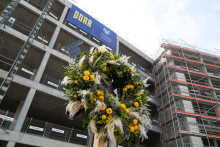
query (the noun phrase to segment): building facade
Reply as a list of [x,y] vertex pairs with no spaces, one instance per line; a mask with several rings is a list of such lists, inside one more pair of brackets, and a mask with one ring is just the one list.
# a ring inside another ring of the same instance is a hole
[[[78,147],[90,145],[90,141],[92,137],[87,134],[82,128],[82,120],[79,115],[72,121],[67,119],[65,115],[65,100],[63,97],[64,88],[61,82],[64,76],[63,74],[62,63],[65,67],[73,60],[61,48],[80,39],[84,42],[78,46],[83,51],[89,51],[90,47],[105,44],[80,28],[67,21],[67,16],[71,8],[72,4],[66,0],[55,0],[49,10],[34,40],[25,55],[22,62],[18,68],[16,73],[0,104],[0,135],[0,147],[30,147],[34,146],[53,147]],[[4,79],[24,44],[29,38],[33,28],[37,26],[38,18],[41,17],[48,0],[1,0],[0,5],[0,11],[8,12],[5,8],[11,8],[11,12],[4,23],[0,28],[0,84]],[[153,146],[158,147],[162,146],[160,139],[161,130],[158,121],[158,113],[156,104],[154,80],[152,73],[153,67],[153,59],[152,59],[123,38],[117,35],[117,40],[115,52],[119,55],[124,55],[131,56],[129,63],[136,66],[143,77],[150,77],[149,84],[151,84],[149,87],[150,98],[148,103],[151,110],[152,126],[148,132],[149,139],[142,142],[137,138],[132,144],[132,146]],[[120,146],[127,147],[128,143],[125,141]],[[12,2],[16,4],[14,8],[9,5]]]
[[184,45],[169,41],[165,41],[161,44],[162,52],[154,62],[154,75],[156,91],[156,96],[158,99],[158,107],[161,130],[161,139],[164,147],[203,147],[201,146],[210,147],[220,147],[220,133],[219,129],[220,125],[219,122],[220,118],[219,103],[220,92],[219,79],[220,81],[219,72],[220,66],[219,57],[213,54],[202,52],[198,49],[186,44]]

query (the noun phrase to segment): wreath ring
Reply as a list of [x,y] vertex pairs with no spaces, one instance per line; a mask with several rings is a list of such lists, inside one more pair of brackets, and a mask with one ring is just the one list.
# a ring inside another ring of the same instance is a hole
[[[65,86],[63,87],[66,89],[64,97],[66,97],[68,105],[66,107],[66,113],[69,119],[73,119],[73,117],[82,112],[83,116],[83,120],[82,127],[88,130],[89,133],[92,132],[99,138],[110,139],[114,145],[118,145],[125,139],[129,140],[129,143],[134,140],[134,136],[139,137],[147,138],[146,131],[145,129],[149,127],[150,120],[149,115],[149,111],[147,107],[148,93],[145,88],[149,85],[146,85],[147,79],[143,81],[133,66],[128,66],[128,59],[131,57],[123,56],[121,57],[107,50],[105,46],[97,48],[92,47],[89,53],[84,52],[80,55],[71,63],[67,66],[64,67],[64,71],[65,76],[62,82]],[[117,95],[112,91],[117,88]]]

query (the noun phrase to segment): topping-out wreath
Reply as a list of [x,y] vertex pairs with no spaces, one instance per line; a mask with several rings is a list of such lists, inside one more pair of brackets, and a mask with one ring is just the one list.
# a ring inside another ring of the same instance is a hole
[[[65,97],[67,98],[68,104],[66,108],[66,114],[71,120],[76,114],[81,113],[83,114],[83,128],[88,129],[88,133],[92,132],[99,138],[110,139],[114,145],[118,145],[125,139],[129,140],[129,143],[134,140],[134,137],[147,138],[145,130],[149,125],[150,120],[149,116],[149,112],[147,108],[148,92],[144,90],[148,85],[146,84],[147,80],[142,81],[140,76],[136,71],[134,67],[128,65],[128,61],[129,57],[123,56],[122,57],[118,56],[114,53],[108,51],[105,46],[97,48],[92,47],[89,53],[84,52],[79,56],[68,66],[64,68],[65,76],[62,82],[65,86]],[[117,92],[113,93],[112,89],[116,89]]]

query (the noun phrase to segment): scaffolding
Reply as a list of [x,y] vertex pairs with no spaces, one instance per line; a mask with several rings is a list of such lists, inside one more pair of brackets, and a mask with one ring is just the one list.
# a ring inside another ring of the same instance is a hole
[[220,81],[220,56],[216,53],[206,52],[200,48],[191,46],[183,41],[180,43],[162,39],[159,51],[160,53],[154,62],[154,70],[153,70],[155,82],[157,101],[157,107],[159,114],[159,120],[161,127],[161,140],[164,147],[195,147],[200,146],[215,147],[220,146],[219,141],[215,141],[220,137],[220,111],[219,107],[220,89],[219,83]]

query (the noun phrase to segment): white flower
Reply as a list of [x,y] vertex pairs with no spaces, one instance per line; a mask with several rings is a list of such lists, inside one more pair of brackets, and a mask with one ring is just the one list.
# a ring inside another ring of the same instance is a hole
[[94,75],[95,77],[93,81],[95,81],[95,86],[97,84],[101,84],[100,79],[101,81],[102,76],[97,72],[96,71]]
[[86,56],[84,55],[79,61],[79,67],[81,70],[82,66],[82,65]]
[[116,60],[106,60],[105,63],[107,63],[115,65],[120,65],[119,62],[118,64]]
[[65,76],[62,82],[60,83],[66,86],[67,84],[71,84],[75,82],[74,81],[69,79],[69,77]]
[[88,90],[80,90],[76,93],[78,93],[80,97],[81,95],[84,99],[86,95],[90,93],[90,91]]
[[106,47],[107,46],[103,45],[97,49],[99,50],[97,51],[102,51],[102,53],[105,53],[106,51]]
[[145,87],[147,87],[151,84],[147,84],[148,79],[150,79],[150,77],[146,78],[143,82]]
[[89,59],[89,65],[92,65],[94,56],[91,56]]
[[94,47],[91,47],[90,52],[91,55],[94,49]]
[[125,64],[126,66],[128,62],[128,58],[129,60],[130,56],[123,55],[123,56],[116,60],[116,61],[120,61],[120,62]]
[[143,94],[144,92],[144,90],[140,90],[139,92],[138,90],[137,96],[139,96]]

